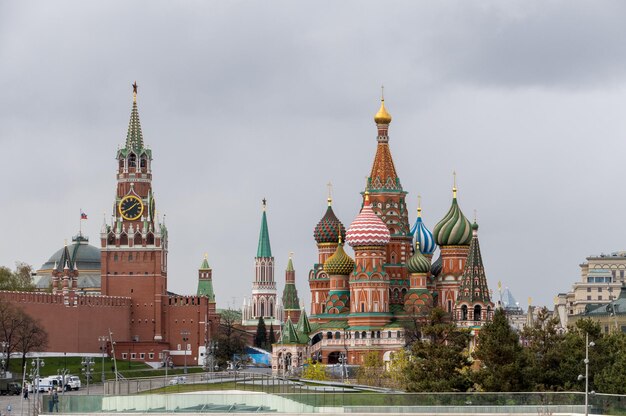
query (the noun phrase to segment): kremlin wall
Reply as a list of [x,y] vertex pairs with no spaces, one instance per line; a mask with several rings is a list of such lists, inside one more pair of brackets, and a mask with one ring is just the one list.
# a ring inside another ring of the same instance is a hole
[[[252,335],[261,317],[269,328],[279,332],[279,340],[272,347],[272,366],[275,373],[288,372],[311,358],[327,364],[342,362],[359,365],[372,350],[388,361],[392,352],[406,346],[405,325],[416,318],[423,319],[434,305],[443,308],[458,326],[469,328],[475,342],[482,325],[492,318],[494,305],[491,301],[478,240],[478,224],[469,222],[460,209],[455,182],[449,211],[431,232],[424,223],[420,206],[415,224],[411,227],[403,188],[391,155],[389,133],[391,118],[383,99],[375,117],[377,149],[365,189],[354,191],[361,211],[346,229],[334,213],[330,196],[326,211],[313,231],[319,254],[308,273],[311,302],[308,314],[300,301],[296,288],[296,274],[291,257],[285,272],[285,288],[280,299],[277,293],[265,200],[263,209],[251,296],[244,300],[240,327]],[[0,292],[0,299],[16,304],[42,323],[49,335],[48,352],[99,352],[98,337],[109,336],[108,351],[119,358],[158,363],[168,354],[176,365],[202,365],[205,348],[220,324],[212,282],[212,272],[206,257],[198,270],[198,292],[184,297],[168,292],[168,228],[156,214],[156,203],[152,186],[152,150],[144,145],[137,104],[137,87],[134,83],[132,108],[125,145],[117,151],[115,169],[117,183],[111,218],[103,223],[100,234],[99,280],[96,250],[81,233],[42,266],[37,286],[39,290],[51,288],[51,293]],[[354,260],[344,251],[344,242],[354,249]],[[437,246],[441,255],[432,261]]]

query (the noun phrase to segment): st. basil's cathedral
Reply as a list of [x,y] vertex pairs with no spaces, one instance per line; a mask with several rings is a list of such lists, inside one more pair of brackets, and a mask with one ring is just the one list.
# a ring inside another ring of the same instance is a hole
[[[431,232],[422,221],[422,206],[418,206],[417,219],[412,227],[409,222],[406,195],[396,171],[389,145],[389,128],[392,119],[385,107],[384,97],[374,119],[377,129],[377,150],[365,190],[361,194],[361,211],[347,229],[334,213],[330,196],[326,212],[315,228],[313,234],[318,250],[318,259],[309,272],[308,279],[311,295],[310,316],[300,304],[295,287],[295,273],[291,257],[285,275],[285,289],[281,300],[277,298],[266,213],[264,203],[252,295],[250,300],[244,300],[242,324],[250,331],[254,331],[260,317],[273,326],[282,324],[279,341],[273,345],[273,371],[280,374],[300,365],[309,357],[330,365],[341,362],[357,365],[363,362],[366,354],[375,351],[387,362],[392,353],[406,346],[405,329],[408,322],[425,317],[434,306],[446,310],[458,326],[471,329],[473,346],[483,323],[492,319],[494,305],[491,301],[478,241],[478,223],[470,223],[458,205],[456,182],[453,188],[451,207]],[[344,241],[354,249],[354,260],[344,251]],[[435,262],[431,261],[438,246],[441,253]]]
[[[360,197],[361,211],[347,229],[334,213],[330,196],[326,212],[312,232],[318,249],[318,257],[308,274],[311,302],[308,315],[299,299],[296,287],[296,271],[290,256],[285,273],[285,285],[282,297],[278,299],[266,208],[264,201],[251,297],[243,302],[241,327],[253,334],[262,316],[268,328],[278,331],[278,341],[272,347],[273,372],[285,371],[302,364],[308,357],[331,365],[340,361],[357,365],[362,363],[366,354],[374,350],[385,360],[389,360],[391,353],[405,347],[405,323],[425,315],[436,305],[447,311],[458,326],[469,328],[476,335],[483,323],[491,319],[493,310],[482,261],[475,222],[471,224],[458,205],[456,184],[449,211],[431,232],[423,222],[420,207],[414,226],[410,226],[406,198],[391,155],[388,132],[391,120],[383,99],[374,119],[377,127],[377,149],[370,175]],[[44,278],[38,288],[50,287],[50,293],[0,292],[0,299],[16,304],[42,323],[49,335],[48,352],[86,353],[100,351],[103,336],[108,339],[107,351],[118,359],[159,362],[169,358],[176,364],[202,365],[206,347],[218,329],[220,320],[212,284],[212,271],[205,256],[198,270],[197,294],[179,295],[167,291],[168,263],[168,229],[157,213],[152,183],[152,150],[145,146],[137,106],[137,87],[134,83],[133,102],[125,145],[116,152],[116,187],[112,218],[102,224],[98,265],[98,249],[88,244],[88,239],[80,233],[71,246],[62,248],[39,270]],[[344,250],[344,241],[354,250],[354,259]],[[438,245],[440,254],[436,261],[431,261]]]

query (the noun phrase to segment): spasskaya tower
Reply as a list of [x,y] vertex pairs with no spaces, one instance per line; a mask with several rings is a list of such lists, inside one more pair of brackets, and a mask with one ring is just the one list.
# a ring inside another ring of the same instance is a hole
[[130,333],[131,340],[136,342],[161,341],[166,339],[165,310],[167,299],[167,228],[157,218],[152,187],[152,151],[144,145],[137,105],[137,84],[133,83],[133,103],[125,146],[117,151],[117,186],[110,225],[104,222],[101,232],[101,290],[103,295],[128,297],[132,299]]

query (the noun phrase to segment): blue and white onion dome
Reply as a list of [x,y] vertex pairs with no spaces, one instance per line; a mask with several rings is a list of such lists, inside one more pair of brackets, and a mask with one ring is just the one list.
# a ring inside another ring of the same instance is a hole
[[411,229],[411,233],[413,237],[414,244],[419,243],[420,252],[425,255],[432,255],[437,247],[435,240],[431,231],[427,228],[423,222],[421,215],[422,208],[418,203],[418,212],[417,219],[415,223]]

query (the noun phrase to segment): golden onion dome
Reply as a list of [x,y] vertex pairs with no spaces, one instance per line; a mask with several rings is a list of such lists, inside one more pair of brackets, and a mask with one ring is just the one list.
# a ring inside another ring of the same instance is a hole
[[384,104],[384,99],[385,98],[381,99],[381,106],[379,110],[376,114],[374,118],[374,119],[377,124],[387,124],[387,125],[391,123],[392,118],[391,116],[387,111]]

